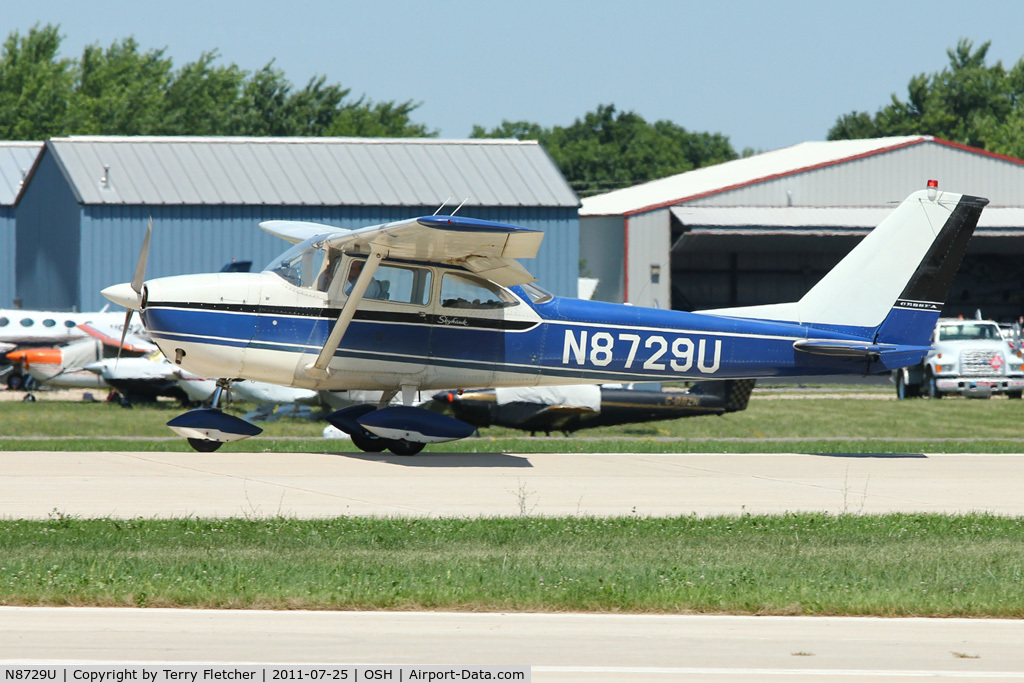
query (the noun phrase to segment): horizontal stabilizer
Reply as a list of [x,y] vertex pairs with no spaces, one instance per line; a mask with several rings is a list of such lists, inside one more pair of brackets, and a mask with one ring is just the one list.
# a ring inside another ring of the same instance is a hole
[[120,348],[129,353],[138,353],[142,354],[151,353],[159,349],[156,345],[134,334],[128,333],[121,342],[120,333],[109,326],[96,323],[80,323],[77,327],[90,336],[113,348]]
[[815,355],[846,358],[853,360],[862,360],[868,362],[879,362],[888,370],[918,363],[929,350],[931,346],[922,346],[887,344],[878,344],[867,342],[835,340],[799,340],[793,344],[795,350]]
[[752,392],[756,383],[756,379],[746,379],[744,380],[713,380],[697,382],[692,385],[688,393],[697,396],[715,396],[723,399],[725,412],[731,412],[742,411],[746,409]]

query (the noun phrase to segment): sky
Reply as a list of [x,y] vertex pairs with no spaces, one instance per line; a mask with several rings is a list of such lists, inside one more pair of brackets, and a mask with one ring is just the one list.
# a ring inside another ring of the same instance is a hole
[[1024,3],[1017,0],[902,0],[844,2],[799,0],[745,1],[629,0],[518,0],[500,3],[486,0],[337,0],[321,2],[266,0],[177,0],[173,2],[39,0],[5,3],[2,26],[25,33],[35,24],[59,24],[63,37],[61,56],[79,58],[84,47],[134,36],[143,50],[164,48],[176,67],[195,60],[205,51],[218,49],[221,62],[254,71],[273,61],[298,88],[318,74],[374,101],[419,102],[411,118],[448,138],[467,138],[475,123],[491,129],[505,120],[534,122],[546,127],[569,124],[605,103],[651,120],[669,120],[691,131],[722,133],[737,150],[767,151],[809,140],[822,140],[840,115],[856,110],[874,113],[896,95],[904,101],[911,76],[938,71],[948,64],[947,51],[963,36],[978,45],[991,40],[987,63],[1011,66],[1024,57]]

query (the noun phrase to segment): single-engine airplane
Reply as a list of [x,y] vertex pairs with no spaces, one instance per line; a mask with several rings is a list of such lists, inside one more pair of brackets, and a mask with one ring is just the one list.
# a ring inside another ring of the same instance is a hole
[[[149,238],[148,230],[132,282],[105,288],[105,297],[141,314],[152,339],[172,362],[200,376],[251,379],[314,389],[382,389],[380,407],[367,404],[334,412],[331,422],[351,435],[358,448],[412,455],[428,443],[464,438],[473,432],[472,425],[410,405],[417,390],[697,379],[746,379],[776,376],[882,373],[920,361],[954,275],[987,199],[940,191],[933,180],[926,189],[914,192],[797,302],[689,313],[555,297],[533,284],[535,278],[515,259],[535,257],[544,233],[536,230],[457,216],[434,215],[352,230],[311,223],[271,221],[259,225],[294,245],[260,273],[216,273],[144,280]],[[189,412],[167,423],[199,450],[209,450],[260,431],[239,418],[212,409]],[[404,406],[387,405],[401,391]]]

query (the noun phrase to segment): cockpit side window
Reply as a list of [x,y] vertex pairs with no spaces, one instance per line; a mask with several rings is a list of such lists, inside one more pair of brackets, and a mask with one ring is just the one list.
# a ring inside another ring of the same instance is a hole
[[494,284],[478,278],[457,273],[445,273],[442,279],[441,290],[441,303],[443,307],[450,308],[475,309],[497,309],[515,306],[518,302],[513,295]]
[[[431,281],[431,271],[425,268],[411,267],[388,264],[382,264],[376,270],[364,295],[364,299],[382,300],[417,305],[426,305],[429,300]],[[346,295],[350,292],[365,264],[365,259],[353,259],[348,271],[344,291]]]
[[317,279],[316,289],[320,291],[327,292],[338,273],[343,259],[343,253],[334,249],[328,251],[327,257]]

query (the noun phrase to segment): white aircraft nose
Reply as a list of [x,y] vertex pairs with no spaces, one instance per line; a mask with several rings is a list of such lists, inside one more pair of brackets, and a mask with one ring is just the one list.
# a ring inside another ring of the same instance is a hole
[[82,369],[93,373],[101,376],[104,367],[103,363],[99,361],[94,361],[84,366]]
[[141,307],[141,297],[132,287],[131,283],[122,283],[107,287],[101,291],[102,295],[111,301],[128,309],[137,310]]

